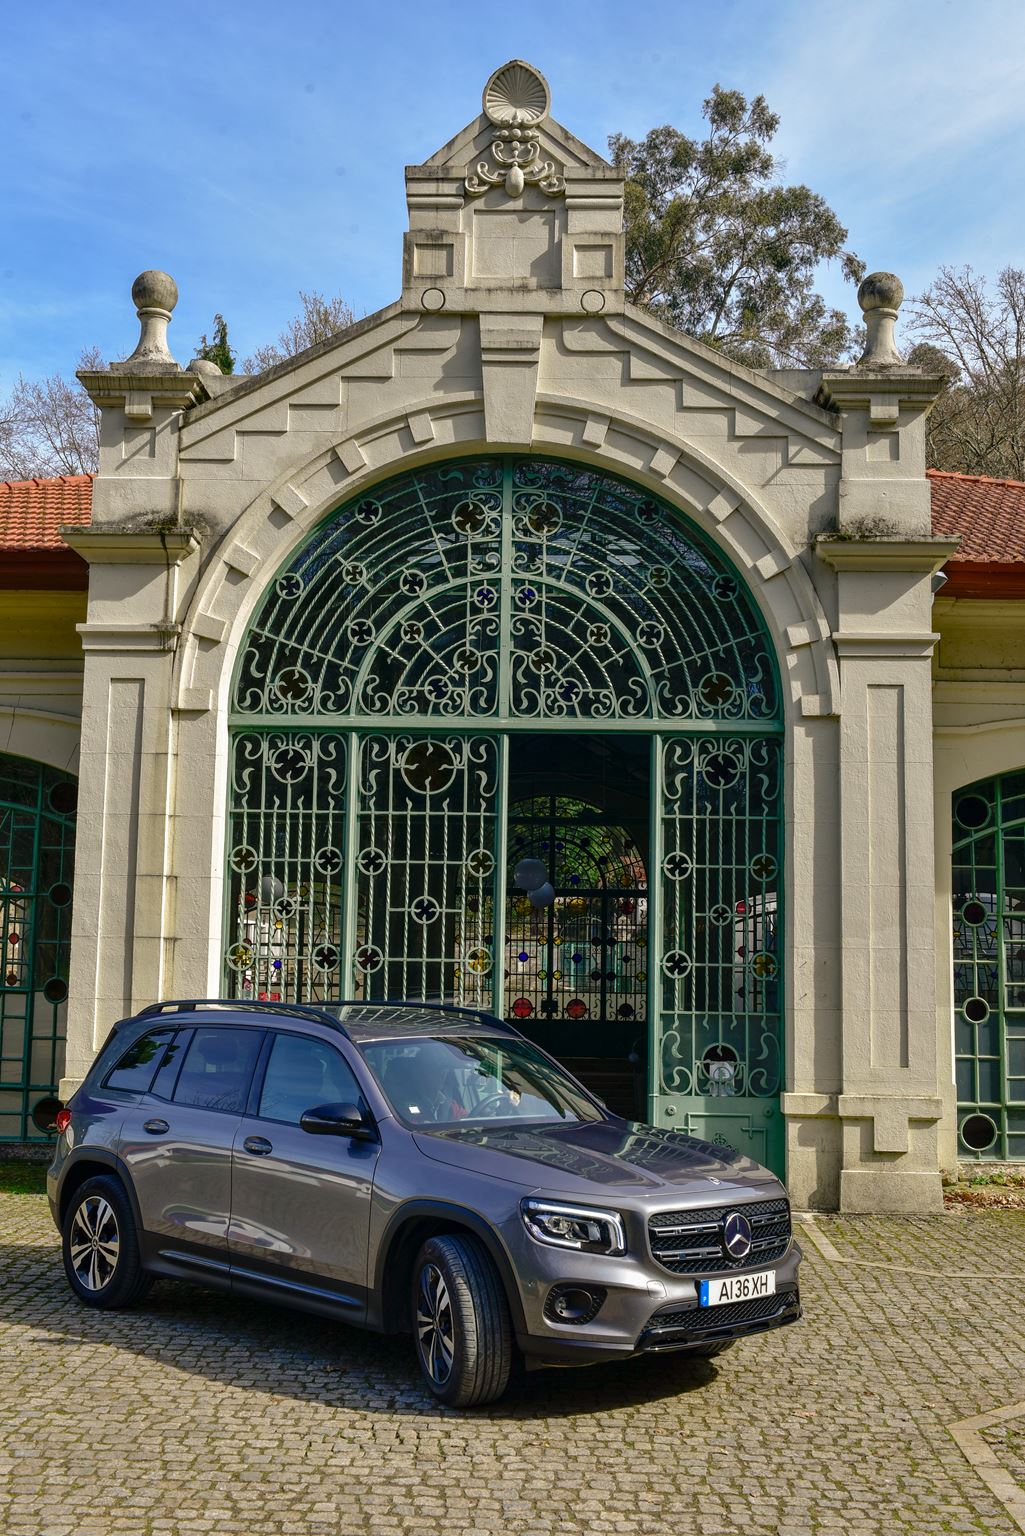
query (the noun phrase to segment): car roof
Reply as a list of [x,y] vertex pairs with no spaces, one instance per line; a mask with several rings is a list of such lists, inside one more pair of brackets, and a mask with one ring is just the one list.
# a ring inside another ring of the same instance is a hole
[[482,1010],[465,1009],[452,1005],[389,1001],[375,1002],[347,1001],[306,1004],[281,1002],[269,1003],[240,999],[192,999],[188,1000],[168,1000],[150,1005],[134,1017],[138,1020],[217,1014],[224,1022],[259,1021],[263,1023],[314,1022],[334,1028],[354,1042],[440,1034],[516,1034],[515,1030],[498,1018]]

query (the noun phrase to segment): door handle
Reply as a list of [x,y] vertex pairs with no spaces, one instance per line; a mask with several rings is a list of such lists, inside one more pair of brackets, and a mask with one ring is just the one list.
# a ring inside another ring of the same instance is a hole
[[143,1129],[148,1133],[154,1135],[161,1135],[165,1133],[169,1130],[169,1125],[166,1120],[159,1118],[154,1118],[144,1122]]
[[251,1154],[260,1156],[269,1154],[273,1150],[271,1142],[262,1136],[252,1136],[245,1139],[243,1143],[244,1149]]

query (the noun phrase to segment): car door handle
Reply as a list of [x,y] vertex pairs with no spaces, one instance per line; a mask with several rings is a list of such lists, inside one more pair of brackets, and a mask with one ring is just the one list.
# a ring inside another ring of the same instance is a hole
[[251,1154],[260,1156],[269,1154],[273,1150],[271,1142],[262,1136],[252,1136],[245,1139],[243,1143],[244,1149]]
[[154,1135],[161,1135],[165,1133],[169,1130],[169,1125],[166,1120],[159,1118],[154,1118],[144,1122],[143,1129],[148,1133]]

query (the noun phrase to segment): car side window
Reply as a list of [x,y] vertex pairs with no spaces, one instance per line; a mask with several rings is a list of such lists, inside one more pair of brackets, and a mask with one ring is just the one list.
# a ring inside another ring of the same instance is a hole
[[173,1097],[173,1103],[233,1113],[243,1113],[254,1068],[263,1038],[262,1030],[213,1028],[196,1028],[183,1063]]
[[149,1091],[151,1095],[167,1100],[171,1099],[178,1073],[192,1036],[192,1029],[182,1029],[165,1046],[154,1078]]
[[166,1028],[149,1032],[137,1039],[107,1074],[104,1087],[136,1092],[148,1092],[163,1050],[171,1041],[175,1030]]
[[259,1117],[298,1125],[305,1111],[328,1103],[347,1103],[360,1104],[362,1095],[353,1072],[336,1049],[320,1039],[280,1033],[274,1039],[263,1082],[258,1110]]

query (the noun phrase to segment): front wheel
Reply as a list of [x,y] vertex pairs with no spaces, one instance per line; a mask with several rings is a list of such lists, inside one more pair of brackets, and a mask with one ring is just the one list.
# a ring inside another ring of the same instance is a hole
[[513,1359],[512,1330],[508,1306],[499,1275],[484,1245],[473,1235],[455,1234],[431,1239],[422,1246],[413,1271],[413,1314],[418,1362],[430,1392],[441,1401],[453,1407],[471,1407],[496,1401],[506,1389]]
[[152,1281],[141,1266],[137,1233],[131,1206],[122,1184],[114,1176],[99,1176],[87,1180],[71,1197],[62,1223],[62,1247],[64,1266],[69,1285],[80,1301],[94,1307],[106,1309],[127,1308],[137,1303],[149,1289]]

